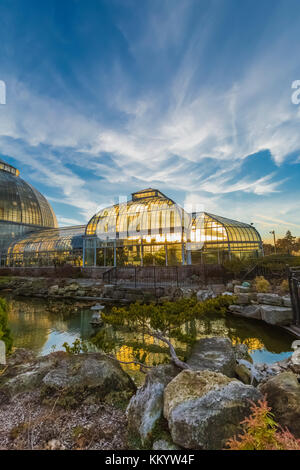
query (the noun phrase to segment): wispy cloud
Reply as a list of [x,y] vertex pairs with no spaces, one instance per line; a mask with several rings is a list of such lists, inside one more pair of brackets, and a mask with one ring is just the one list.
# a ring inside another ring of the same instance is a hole
[[[0,112],[0,152],[15,159],[34,182],[47,194],[61,215],[60,224],[69,221],[85,222],[100,206],[113,202],[113,195],[125,194],[145,185],[154,185],[178,195],[179,202],[203,204],[220,214],[228,204],[238,200],[243,209],[235,208],[236,215],[256,216],[250,207],[265,207],[270,211],[278,212],[278,194],[282,194],[286,204],[292,204],[294,197],[286,192],[287,175],[282,171],[282,166],[293,154],[295,163],[300,153],[300,109],[290,103],[290,84],[298,77],[297,46],[299,23],[291,17],[288,29],[280,29],[289,12],[281,1],[262,24],[258,8],[256,15],[251,5],[249,18],[228,30],[227,20],[231,10],[239,17],[243,9],[234,2],[198,2],[191,0],[177,2],[173,0],[162,3],[154,1],[143,5],[134,2],[124,10],[116,0],[107,14],[114,37],[106,37],[108,52],[101,48],[102,55],[87,48],[86,37],[81,37],[85,47],[84,67],[77,63],[76,54],[65,64],[72,72],[72,85],[68,86],[69,76],[61,65],[56,72],[52,63],[51,76],[55,76],[55,93],[45,90],[46,77],[44,73],[35,80],[23,80],[14,63],[7,70],[8,103]],[[255,154],[265,152],[271,155],[276,168],[261,167],[259,173],[241,173],[244,164]],[[77,35],[85,33],[85,28],[70,30],[70,40],[78,40]],[[92,11],[87,10],[84,25],[93,23]],[[78,217],[71,216],[63,205],[79,210]],[[288,215],[284,220],[295,228],[300,225]],[[260,216],[261,225],[274,222]],[[253,32],[251,21],[256,21],[256,37]],[[104,39],[99,32],[99,47]],[[295,165],[295,172],[300,174],[299,165]]]

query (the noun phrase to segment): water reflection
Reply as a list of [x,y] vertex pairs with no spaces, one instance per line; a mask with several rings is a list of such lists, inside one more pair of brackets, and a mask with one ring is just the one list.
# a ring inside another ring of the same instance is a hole
[[[77,337],[89,341],[94,332],[90,322],[93,312],[87,307],[77,308],[67,303],[59,303],[51,304],[44,300],[32,299],[16,300],[9,300],[11,307],[9,322],[13,335],[15,347],[22,347],[34,350],[41,355],[45,355],[55,349],[62,349],[63,342],[73,343]],[[198,338],[209,336],[228,336],[234,344],[241,343],[247,344],[255,362],[273,362],[281,359],[291,354],[291,343],[293,339],[289,334],[279,329],[267,325],[262,322],[235,317],[209,317],[190,322],[183,327],[186,333],[196,333]],[[107,332],[114,345],[114,352],[119,360],[126,361],[133,361],[137,351],[146,353],[146,363],[153,364],[162,362],[168,357],[166,346],[153,338],[148,336],[144,336],[134,331],[129,332],[123,329],[117,329],[107,326]],[[126,367],[133,371],[139,369],[134,364]],[[185,345],[178,344],[175,346],[185,348]]]

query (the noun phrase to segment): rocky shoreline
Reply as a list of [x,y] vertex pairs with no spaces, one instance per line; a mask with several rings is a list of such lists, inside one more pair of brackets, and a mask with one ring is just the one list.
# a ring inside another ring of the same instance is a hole
[[[288,427],[295,437],[300,437],[300,385],[299,381],[300,367],[295,366],[291,358],[271,366],[253,365],[245,345],[233,346],[228,338],[213,337],[202,339],[196,342],[188,360],[189,370],[181,370],[171,364],[159,365],[149,370],[142,386],[137,389],[133,382],[117,361],[101,353],[69,354],[59,351],[43,357],[37,357],[27,350],[17,350],[8,358],[8,366],[0,376],[0,419],[3,424],[0,433],[0,449],[119,449],[223,449],[227,440],[241,430],[240,423],[249,413],[250,400],[257,403],[265,394],[279,424]],[[247,369],[241,370],[241,365]]]

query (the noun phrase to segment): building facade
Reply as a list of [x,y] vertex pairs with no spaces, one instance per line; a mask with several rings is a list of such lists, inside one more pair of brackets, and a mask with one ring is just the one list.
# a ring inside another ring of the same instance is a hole
[[235,257],[259,257],[263,254],[261,237],[255,228],[251,225],[204,212],[190,214],[159,190],[150,188],[133,193],[130,201],[113,205],[101,210],[92,217],[87,225],[58,228],[55,216],[50,205],[42,195],[31,186],[19,178],[19,171],[1,161],[0,172],[0,205],[1,255],[0,262],[2,266],[41,266],[69,264],[80,266],[121,266],[178,265],[208,263],[221,263]]
[[32,186],[20,178],[18,170],[0,159],[0,251],[2,251],[15,240],[27,233],[40,230],[46,228],[53,228],[57,227],[56,217],[50,205],[43,195]]

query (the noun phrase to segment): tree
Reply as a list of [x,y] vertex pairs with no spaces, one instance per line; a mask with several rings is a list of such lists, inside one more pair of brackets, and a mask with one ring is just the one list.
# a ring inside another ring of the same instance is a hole
[[[232,296],[221,296],[214,299],[210,299],[203,302],[198,302],[196,298],[188,299],[180,299],[174,302],[166,302],[160,305],[133,303],[128,307],[113,307],[109,313],[102,313],[102,319],[107,323],[114,326],[130,328],[157,339],[168,346],[172,362],[181,369],[187,369],[190,367],[179,356],[172,343],[172,339],[176,339],[181,342],[192,344],[196,339],[195,335],[183,333],[181,326],[194,319],[200,318],[205,315],[209,314],[214,315],[218,314],[221,315],[225,314],[229,306],[232,302]],[[103,350],[107,353],[112,346],[111,342],[107,336],[105,330],[101,330],[93,339],[93,343]],[[136,359],[135,364],[140,363]]]
[[269,255],[274,253],[274,246],[271,244],[267,243],[263,243],[263,250],[265,255]]
[[292,235],[290,230],[289,229],[286,233],[285,237],[277,240],[276,245],[277,250],[281,252],[290,254],[293,250],[295,246],[295,243],[296,237]]

